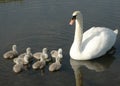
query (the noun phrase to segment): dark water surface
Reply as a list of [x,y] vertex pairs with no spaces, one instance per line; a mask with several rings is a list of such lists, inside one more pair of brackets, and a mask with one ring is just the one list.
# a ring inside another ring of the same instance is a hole
[[[117,27],[120,31],[120,0],[65,0],[0,0],[0,86],[120,86],[120,67],[119,69],[120,61],[120,46],[119,48],[120,40],[120,36],[119,34],[115,45],[114,48],[115,53],[111,55],[106,55],[99,59],[98,59],[91,61],[75,61],[70,59],[69,54],[69,49],[71,45],[73,40],[74,30],[74,26],[69,26],[68,24],[71,17],[72,12],[75,10],[81,10],[84,16],[84,31],[88,29],[93,26],[103,26],[108,27],[112,29],[116,29]],[[16,44],[18,47],[18,51],[20,52],[24,52],[27,47],[31,47],[33,53],[42,50],[42,48],[47,47],[50,51],[53,49],[58,49],[59,47],[63,48],[63,52],[64,56],[62,62],[62,68],[58,71],[53,73],[48,71],[49,64],[46,66],[44,70],[38,70],[36,71],[31,68],[22,72],[18,74],[15,74],[12,70],[12,68],[14,64],[11,60],[7,60],[3,59],[3,53],[11,48],[12,44]]]

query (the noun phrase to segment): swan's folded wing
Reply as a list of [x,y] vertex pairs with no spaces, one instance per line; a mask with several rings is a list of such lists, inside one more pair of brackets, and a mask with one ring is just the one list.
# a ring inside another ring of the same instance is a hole
[[115,41],[115,36],[112,30],[102,27],[95,27],[97,28],[94,27],[92,28],[91,29],[84,33],[83,37],[82,48],[83,54],[87,54],[89,56],[90,54],[90,57],[98,57],[106,53],[113,45]]

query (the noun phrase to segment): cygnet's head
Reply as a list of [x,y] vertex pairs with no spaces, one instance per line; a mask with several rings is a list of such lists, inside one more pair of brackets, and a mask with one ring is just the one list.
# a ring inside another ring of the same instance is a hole
[[47,48],[43,48],[42,52],[45,53],[47,53],[48,48],[47,50]]
[[63,58],[62,52],[62,48],[59,48],[58,51],[58,58]]
[[31,48],[29,46],[26,50],[26,53],[29,54],[31,53]]
[[59,48],[58,51],[59,54],[62,54],[62,48]]
[[17,46],[15,45],[12,46],[13,51],[16,50]]

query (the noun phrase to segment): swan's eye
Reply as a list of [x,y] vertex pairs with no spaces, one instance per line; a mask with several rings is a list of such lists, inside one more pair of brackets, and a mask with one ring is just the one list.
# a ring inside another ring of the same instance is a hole
[[73,15],[72,20],[76,19],[76,16],[74,16]]

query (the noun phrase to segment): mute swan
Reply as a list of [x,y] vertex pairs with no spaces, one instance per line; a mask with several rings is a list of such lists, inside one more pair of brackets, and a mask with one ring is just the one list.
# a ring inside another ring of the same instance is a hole
[[9,51],[4,54],[3,57],[6,59],[10,58],[10,59],[18,56],[17,47],[18,46],[14,45],[12,46],[12,50]]
[[73,18],[71,20],[70,24],[71,26],[74,22],[74,21],[76,22],[75,31],[74,40],[72,45],[70,49],[70,55],[72,59],[79,60],[88,60],[92,59],[97,58],[105,54],[114,44],[116,40],[116,37],[118,33],[118,30],[117,29],[115,30],[114,31],[104,27],[93,27],[88,30],[87,31],[83,33],[83,28],[82,13],[81,15],[80,11],[76,11],[72,13]]
[[13,71],[16,73],[18,73],[22,70],[23,66],[22,64],[15,64],[13,67]]
[[60,67],[61,69],[60,58],[56,58],[56,61],[49,66],[49,71],[53,71],[52,72],[60,69]]
[[56,57],[63,58],[62,52],[62,48],[57,49],[59,50],[52,50],[50,53],[53,58],[58,58]]
[[43,48],[42,52],[37,52],[33,54],[33,57],[39,60],[41,55],[45,55],[43,56],[47,59],[48,58],[47,49],[48,48]]

